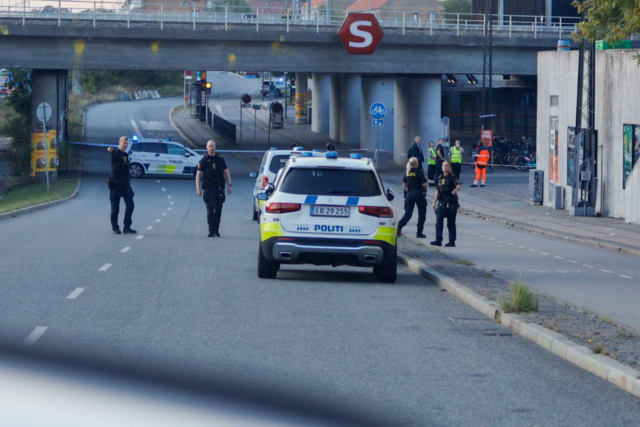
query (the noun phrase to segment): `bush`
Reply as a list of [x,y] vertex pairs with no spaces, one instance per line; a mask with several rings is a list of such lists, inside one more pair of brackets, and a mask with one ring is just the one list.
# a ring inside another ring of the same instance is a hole
[[502,310],[507,313],[512,312],[527,312],[538,311],[539,305],[539,300],[523,282],[517,281],[512,286],[508,299],[501,300],[500,303]]

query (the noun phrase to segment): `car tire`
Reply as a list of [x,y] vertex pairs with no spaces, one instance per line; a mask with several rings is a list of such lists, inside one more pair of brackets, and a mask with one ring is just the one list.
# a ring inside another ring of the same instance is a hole
[[397,246],[394,250],[392,258],[389,263],[384,265],[378,266],[374,268],[374,272],[377,276],[377,281],[384,283],[395,283],[397,279]]
[[263,252],[261,244],[259,247],[258,264],[258,277],[265,279],[272,279],[276,278],[279,267],[279,263],[267,260]]
[[259,215],[258,211],[255,210],[255,207],[252,208],[253,212],[253,217],[251,218],[255,221],[258,221],[259,217]]
[[129,174],[131,178],[141,178],[145,173],[144,167],[142,164],[138,163],[132,163],[129,167]]

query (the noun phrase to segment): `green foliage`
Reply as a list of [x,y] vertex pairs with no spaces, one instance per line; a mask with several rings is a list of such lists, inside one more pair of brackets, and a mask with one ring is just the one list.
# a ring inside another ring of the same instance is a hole
[[109,87],[117,85],[134,87],[139,90],[152,89],[162,86],[176,84],[182,84],[182,72],[178,71],[138,71],[128,70],[122,71],[100,70],[94,71],[87,71],[82,74],[79,80],[85,93],[92,94],[98,93]]
[[517,281],[512,286],[508,299],[500,301],[500,304],[503,311],[507,313],[512,312],[526,312],[537,311],[539,307],[539,300],[523,282]]
[[7,83],[7,87],[11,90],[11,94],[6,98],[6,105],[12,109],[14,114],[10,114],[7,120],[0,124],[0,133],[12,139],[12,146],[14,150],[13,159],[13,175],[20,175],[30,173],[30,167],[31,146],[30,135],[31,107],[31,85],[29,77],[32,70],[28,69],[10,69],[12,80]]
[[6,98],[6,104],[14,110],[16,114],[26,117],[30,119],[31,115],[31,83],[29,78],[32,70],[28,69],[10,69],[12,80],[7,83],[7,87],[11,90],[11,94]]
[[213,4],[212,7],[207,8],[206,11],[211,12],[224,12],[227,6],[230,7],[229,13],[255,13],[247,1],[248,0],[213,0]]
[[472,5],[471,0],[446,0],[443,5],[444,5],[444,13],[472,13]]
[[79,80],[84,92],[91,93],[95,93],[99,92],[108,86],[113,85],[118,82],[118,77],[119,71],[97,70],[90,71],[87,71],[82,74]]
[[629,38],[631,35],[640,33],[640,5],[637,0],[574,0],[573,5],[577,8],[579,13],[585,13],[587,21],[579,24],[579,30],[575,37],[579,39],[597,40],[604,39],[611,43]]

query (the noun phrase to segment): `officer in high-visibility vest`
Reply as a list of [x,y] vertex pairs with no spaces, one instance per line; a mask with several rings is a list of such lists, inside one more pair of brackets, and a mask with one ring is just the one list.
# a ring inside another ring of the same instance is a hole
[[476,160],[475,161],[475,179],[473,185],[470,187],[478,187],[478,183],[480,182],[480,187],[485,187],[486,183],[486,169],[490,159],[490,153],[489,149],[485,146],[483,141],[479,141],[478,148],[474,156]]
[[461,146],[461,140],[456,140],[454,145],[451,149],[451,156],[452,172],[460,181],[460,177],[462,165],[462,161],[464,150]]
[[435,145],[434,141],[430,141],[429,145],[430,147],[427,152],[428,160],[428,169],[427,174],[428,182],[431,187],[436,182],[434,182],[436,170],[436,156],[437,158],[436,152]]

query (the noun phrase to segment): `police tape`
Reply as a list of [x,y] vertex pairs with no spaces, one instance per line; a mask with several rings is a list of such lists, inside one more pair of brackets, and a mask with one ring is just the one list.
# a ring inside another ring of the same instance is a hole
[[[83,146],[100,147],[106,147],[106,148],[110,147],[117,148],[119,144],[105,144],[101,143],[79,142],[68,142],[68,144],[75,145]],[[216,150],[216,152],[223,153],[258,153],[262,154],[266,152],[266,150],[262,151],[258,150]],[[189,149],[192,151],[199,153],[205,153],[208,151],[205,149]]]

